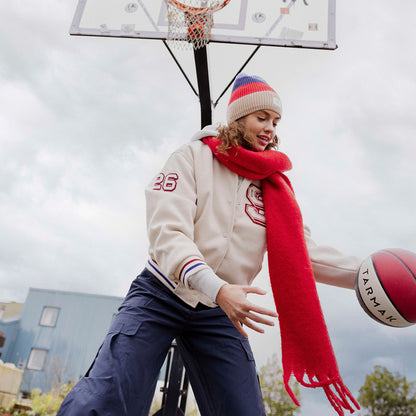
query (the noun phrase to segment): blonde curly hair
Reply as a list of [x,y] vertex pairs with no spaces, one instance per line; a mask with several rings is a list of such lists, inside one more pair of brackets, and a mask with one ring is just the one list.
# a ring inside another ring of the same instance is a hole
[[[249,150],[254,148],[257,138],[245,129],[244,121],[244,117],[234,121],[233,121],[228,125],[221,125],[218,129],[218,138],[220,138],[222,142],[218,147],[218,151],[222,153],[226,153],[230,148],[235,147],[241,146]],[[279,138],[275,135],[271,142],[267,145],[264,151],[272,150],[273,149],[277,150],[279,142]]]

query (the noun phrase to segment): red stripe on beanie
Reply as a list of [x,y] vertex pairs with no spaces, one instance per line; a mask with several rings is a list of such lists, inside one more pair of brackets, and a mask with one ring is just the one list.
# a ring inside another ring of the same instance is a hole
[[270,91],[275,92],[268,84],[261,82],[252,82],[254,83],[245,84],[233,91],[230,98],[229,105],[236,100],[240,98],[249,94],[258,92],[263,91]]

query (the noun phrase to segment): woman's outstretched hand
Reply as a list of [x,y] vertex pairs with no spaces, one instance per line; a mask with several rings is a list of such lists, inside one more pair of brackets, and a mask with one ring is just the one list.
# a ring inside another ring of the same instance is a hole
[[242,325],[243,324],[257,332],[264,333],[264,330],[259,326],[254,323],[255,322],[271,326],[275,326],[273,321],[262,316],[265,315],[272,317],[278,317],[277,313],[264,307],[261,307],[250,302],[247,298],[247,294],[252,293],[261,295],[265,295],[267,292],[262,289],[245,285],[239,285],[227,284],[222,286],[217,295],[216,302],[227,315],[231,321],[241,334],[247,338],[248,336]]

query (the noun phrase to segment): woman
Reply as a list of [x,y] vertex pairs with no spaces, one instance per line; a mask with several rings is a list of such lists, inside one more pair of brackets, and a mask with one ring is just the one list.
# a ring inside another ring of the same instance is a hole
[[310,239],[309,230],[304,227],[289,181],[283,173],[291,168],[290,160],[282,153],[274,150],[277,146],[276,126],[281,117],[282,109],[279,95],[260,77],[241,74],[236,78],[227,112],[227,126],[218,127],[208,126],[194,137],[192,141],[174,152],[146,190],[149,259],[145,269],[134,281],[91,368],[66,398],[57,415],[148,415],[157,377],[172,340],[176,339],[202,415],[249,416],[265,415],[252,351],[244,327],[263,333],[262,325],[274,325],[275,312],[251,302],[246,297],[248,293],[266,294],[261,288],[249,286],[260,271],[267,246],[271,281],[281,327],[284,379],[289,395],[297,402],[287,383],[292,374],[304,385],[323,387],[329,399],[339,414],[343,414],[342,407],[352,411],[348,398],[359,407],[341,381],[317,297],[314,280],[352,289],[359,261],[330,249],[316,246]]

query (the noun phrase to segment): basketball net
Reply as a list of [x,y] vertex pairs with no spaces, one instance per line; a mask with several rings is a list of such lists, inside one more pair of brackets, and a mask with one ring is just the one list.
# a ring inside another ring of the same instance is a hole
[[167,8],[167,18],[169,23],[167,40],[169,44],[180,49],[188,49],[192,47],[198,49],[204,46],[209,42],[213,23],[213,14],[228,4],[230,0],[185,0],[180,2],[176,0],[165,0]]

